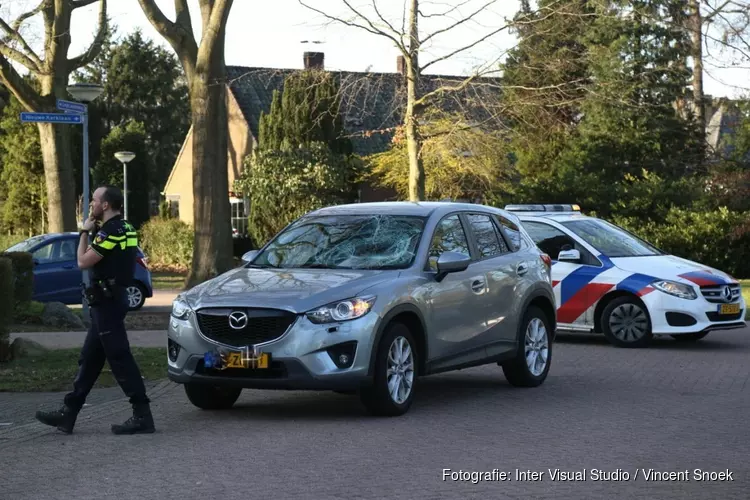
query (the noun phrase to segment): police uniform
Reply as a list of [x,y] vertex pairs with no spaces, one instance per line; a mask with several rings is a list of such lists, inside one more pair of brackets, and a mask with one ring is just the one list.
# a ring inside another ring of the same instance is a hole
[[107,360],[116,379],[133,406],[135,415],[122,425],[113,425],[113,433],[153,432],[153,423],[145,387],[140,371],[132,355],[126,333],[124,320],[129,308],[128,304],[127,287],[134,281],[138,242],[136,230],[118,214],[105,222],[94,237],[91,248],[103,258],[92,268],[91,287],[86,291],[90,299],[91,324],[79,358],[79,369],[73,383],[73,390],[63,398],[67,411],[75,413],[65,421],[68,427],[60,430],[72,431],[72,425]]

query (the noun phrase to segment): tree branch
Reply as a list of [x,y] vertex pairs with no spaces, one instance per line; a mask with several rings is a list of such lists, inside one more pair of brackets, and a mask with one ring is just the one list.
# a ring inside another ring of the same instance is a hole
[[198,49],[197,61],[201,61],[205,57],[213,52],[220,37],[220,33],[225,29],[227,18],[232,6],[233,0],[206,0],[213,4],[210,11],[210,15],[207,21],[204,21],[204,29],[200,46]]
[[405,53],[406,51],[400,41],[388,33],[376,27],[365,17],[360,14],[357,10],[352,7],[347,0],[342,0],[357,16],[365,21],[369,25],[358,24],[354,22],[341,19],[330,15],[319,9],[309,6],[302,0],[298,0],[301,5],[325,17],[326,19],[343,24],[347,26],[360,28],[372,34],[373,34],[385,37],[393,41],[397,48],[398,48]]
[[4,56],[0,55],[0,80],[6,88],[8,88],[24,107],[30,111],[36,111],[41,109],[41,105],[37,94],[34,90],[18,73]]
[[439,95],[448,92],[458,92],[466,88],[474,80],[480,75],[475,74],[470,77],[462,81],[459,85],[453,86],[448,86],[444,85],[432,91],[425,94],[420,98],[415,101],[414,106],[417,107],[424,107],[428,105],[430,100]]
[[[7,24],[1,17],[0,20],[0,28],[9,35],[5,40],[0,40],[0,49],[5,48],[8,50],[5,55],[22,64],[32,71],[38,71],[41,66],[41,60],[19,33],[17,28],[15,29]],[[18,42],[26,53],[25,54],[7,45],[7,40],[14,40]],[[19,20],[23,15],[13,23],[13,26],[20,25]]]
[[99,24],[97,33],[92,43],[87,51],[80,55],[68,60],[68,68],[72,71],[89,64],[100,54],[102,46],[106,36],[108,27],[107,25],[106,12],[107,5],[106,0],[101,0],[101,4],[99,16]]
[[21,15],[13,22],[11,26],[13,31],[18,32],[23,22],[27,19],[32,17],[37,14],[41,12],[47,0],[42,0],[38,6],[30,11],[25,13]]
[[450,53],[446,55],[440,57],[428,63],[420,68],[420,72],[422,72],[427,68],[432,65],[438,62],[451,58],[457,54],[470,49],[498,33],[509,28],[509,25],[505,25],[489,33],[483,37],[468,45],[461,48],[457,49]]
[[88,6],[100,0],[71,0],[71,5],[74,10],[78,8]]
[[166,39],[180,59],[188,81],[193,79],[198,52],[198,47],[194,37],[189,9],[186,0],[175,0],[176,21],[172,22],[167,18],[153,0],[137,0],[148,20],[161,36]]
[[436,31],[427,36],[426,38],[420,41],[420,45],[424,44],[431,39],[441,34],[451,30],[459,26],[464,23],[469,21],[475,16],[483,11],[492,4],[497,2],[495,0],[490,0],[474,12],[468,16],[461,19],[450,26]]

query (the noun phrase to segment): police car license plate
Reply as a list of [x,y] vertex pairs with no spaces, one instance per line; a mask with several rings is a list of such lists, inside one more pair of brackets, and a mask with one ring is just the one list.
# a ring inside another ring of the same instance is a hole
[[738,314],[740,311],[740,306],[739,302],[734,304],[721,304],[718,309],[718,313],[723,315]]

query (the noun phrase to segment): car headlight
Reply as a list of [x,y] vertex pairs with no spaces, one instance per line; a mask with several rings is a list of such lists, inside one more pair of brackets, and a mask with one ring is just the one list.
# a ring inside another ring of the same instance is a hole
[[375,296],[368,297],[359,297],[345,300],[324,306],[309,312],[306,315],[311,322],[318,324],[347,321],[362,317],[370,311],[375,301]]
[[173,301],[172,308],[172,316],[178,319],[187,319],[187,318],[192,310],[186,301],[182,297],[178,297]]
[[661,280],[651,283],[653,287],[665,293],[681,298],[689,300],[697,299],[697,295],[693,287],[685,284],[666,280]]

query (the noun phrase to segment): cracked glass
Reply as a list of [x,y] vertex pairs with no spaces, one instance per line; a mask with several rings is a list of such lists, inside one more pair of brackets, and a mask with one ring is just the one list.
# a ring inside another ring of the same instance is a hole
[[425,224],[425,218],[414,216],[384,215],[332,215],[306,217],[297,221],[281,233],[254,259],[252,267],[344,269],[400,269],[408,267],[413,263]]

